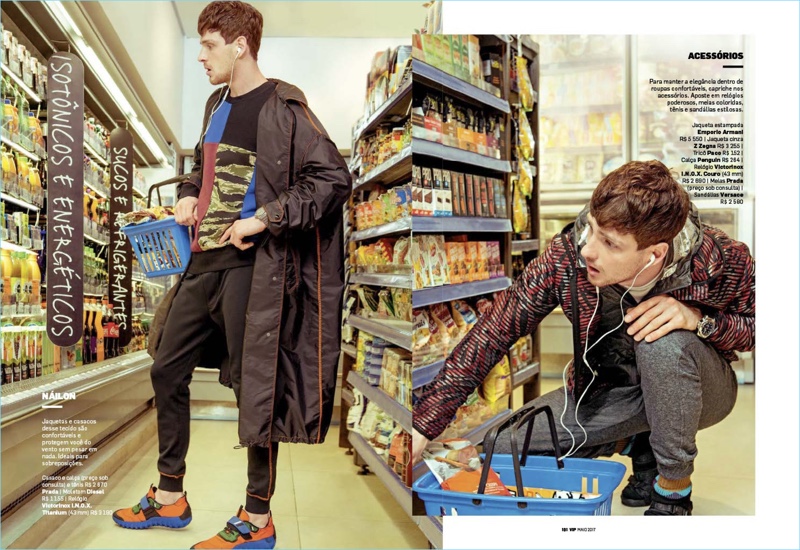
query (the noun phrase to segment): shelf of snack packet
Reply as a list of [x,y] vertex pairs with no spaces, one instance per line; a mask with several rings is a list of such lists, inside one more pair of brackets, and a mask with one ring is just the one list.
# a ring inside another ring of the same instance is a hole
[[348,356],[354,359],[357,357],[357,350],[355,346],[351,344],[342,343],[341,348],[342,352],[346,354]]
[[376,183],[383,183],[395,181],[411,171],[412,146],[407,146],[396,154],[358,178],[353,184],[353,191],[367,184]]
[[512,285],[512,281],[507,277],[499,277],[480,281],[456,284],[452,284],[436,287],[427,288],[413,291],[413,307],[416,308],[487,294],[504,290]]
[[412,430],[412,415],[411,411],[393,397],[389,395],[378,386],[371,385],[370,382],[360,375],[355,370],[351,370],[346,381],[363,394],[369,401],[374,403],[379,407],[408,432]]
[[402,348],[410,351],[412,348],[412,326],[410,322],[400,320],[388,319],[374,319],[355,314],[352,314],[347,317],[347,323],[358,330],[366,332],[372,335],[377,336]]
[[[500,98],[500,90],[495,88],[491,91],[476,86],[472,83],[447,73],[415,57],[412,61],[412,71],[415,81],[463,99],[467,99],[495,109],[504,113],[510,113],[509,103],[505,100]],[[491,86],[480,80],[486,87]]]
[[411,218],[407,216],[392,222],[377,226],[355,231],[350,236],[350,242],[356,242],[378,237],[386,236],[410,231],[412,222]]
[[372,285],[384,287],[388,287],[408,289],[412,289],[412,277],[410,274],[388,273],[355,273],[350,275],[349,279],[350,283]]
[[432,157],[443,161],[456,162],[474,167],[486,169],[504,173],[511,173],[511,167],[509,161],[497,159],[481,154],[435,142],[415,135],[413,138],[412,147],[413,153]]
[[511,220],[500,218],[466,217],[455,216],[449,217],[436,217],[414,216],[412,226],[413,231],[429,233],[456,233],[465,232],[494,233],[507,233],[511,231]]
[[412,88],[412,80],[408,77],[394,93],[357,128],[353,131],[353,142],[358,141],[366,134],[376,129],[379,124],[386,118],[392,116],[401,116],[407,112],[408,107],[404,105],[405,100],[409,100]]

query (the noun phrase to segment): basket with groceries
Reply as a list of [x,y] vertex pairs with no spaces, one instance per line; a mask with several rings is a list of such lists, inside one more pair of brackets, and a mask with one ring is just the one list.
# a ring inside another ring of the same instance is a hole
[[127,213],[122,216],[122,221],[128,224],[120,228],[128,239],[137,257],[141,269],[148,278],[158,277],[183,273],[187,266],[191,253],[190,247],[191,243],[188,227],[179,225],[175,220],[171,208],[167,207],[157,206],[148,209]]
[[[427,516],[467,515],[610,515],[613,491],[618,487],[626,472],[626,467],[621,463],[599,459],[561,458],[553,414],[549,407],[538,408],[528,405],[489,431],[483,442],[484,451],[483,460],[471,442],[461,439],[432,442],[422,455],[430,470],[414,483],[413,489],[424,502]],[[535,417],[546,414],[555,456],[533,456],[528,454]],[[510,428],[511,454],[495,454],[494,449],[498,433]],[[519,453],[518,434],[523,426],[526,431],[521,453]]]

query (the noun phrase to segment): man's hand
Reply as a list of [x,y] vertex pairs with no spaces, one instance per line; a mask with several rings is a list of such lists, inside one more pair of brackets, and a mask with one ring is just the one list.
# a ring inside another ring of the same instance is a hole
[[184,197],[178,201],[175,207],[175,220],[179,225],[192,226],[196,224],[196,210],[198,202],[198,198],[194,197]]
[[412,466],[421,460],[422,454],[429,442],[427,438],[416,430],[412,428]]
[[237,220],[228,228],[220,239],[218,244],[222,244],[229,240],[233,245],[241,250],[246,250],[254,245],[252,242],[246,243],[242,242],[244,238],[263,232],[267,227],[265,224],[255,217]]
[[695,331],[698,323],[702,316],[700,310],[686,305],[672,297],[661,295],[647,300],[627,311],[624,321],[630,324],[627,333],[633,336],[635,341],[639,342],[643,339],[647,342],[652,342],[666,335],[675,330],[682,329]]

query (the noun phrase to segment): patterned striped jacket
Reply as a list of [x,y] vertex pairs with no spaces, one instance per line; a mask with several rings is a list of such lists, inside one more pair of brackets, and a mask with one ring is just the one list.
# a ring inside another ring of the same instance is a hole
[[[423,396],[413,408],[414,428],[431,440],[441,433],[470,393],[480,385],[490,370],[520,337],[534,332],[541,321],[559,305],[574,327],[575,349],[584,350],[584,337],[597,302],[595,289],[586,276],[586,267],[580,253],[586,234],[586,208],[575,222],[563,230],[540,256],[531,262],[510,288],[498,296],[493,306],[454,350],[437,376],[427,387]],[[754,261],[746,245],[732,239],[719,230],[701,223],[693,205],[687,224],[672,243],[666,269],[651,294],[667,294],[716,318],[718,329],[707,339],[728,361],[736,360],[736,351],[751,351],[755,344],[755,274]],[[588,369],[579,369],[577,377],[570,366],[567,387],[576,395],[580,395],[591,377]],[[597,315],[588,332],[591,342],[600,319]]]

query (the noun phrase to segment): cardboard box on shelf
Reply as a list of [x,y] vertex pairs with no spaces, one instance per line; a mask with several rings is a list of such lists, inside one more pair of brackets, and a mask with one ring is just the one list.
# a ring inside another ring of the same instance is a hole
[[461,209],[461,196],[460,194],[461,190],[459,186],[459,176],[462,176],[462,174],[452,171],[450,173],[451,188],[452,200],[452,212],[454,216],[459,216],[463,215]]
[[441,194],[443,207],[442,212],[444,216],[453,216],[453,188],[451,174],[450,170],[442,170],[442,187]]
[[412,168],[412,215],[419,216],[417,215],[422,215],[423,207],[423,191],[421,170],[421,166],[414,165]]
[[475,207],[474,195],[473,174],[465,174],[465,180],[466,202],[466,215],[471,217],[476,216]]
[[434,213],[434,201],[433,178],[432,169],[427,167],[422,167],[422,181],[423,193],[422,202],[423,200],[422,208],[419,215],[426,216],[432,216]]

